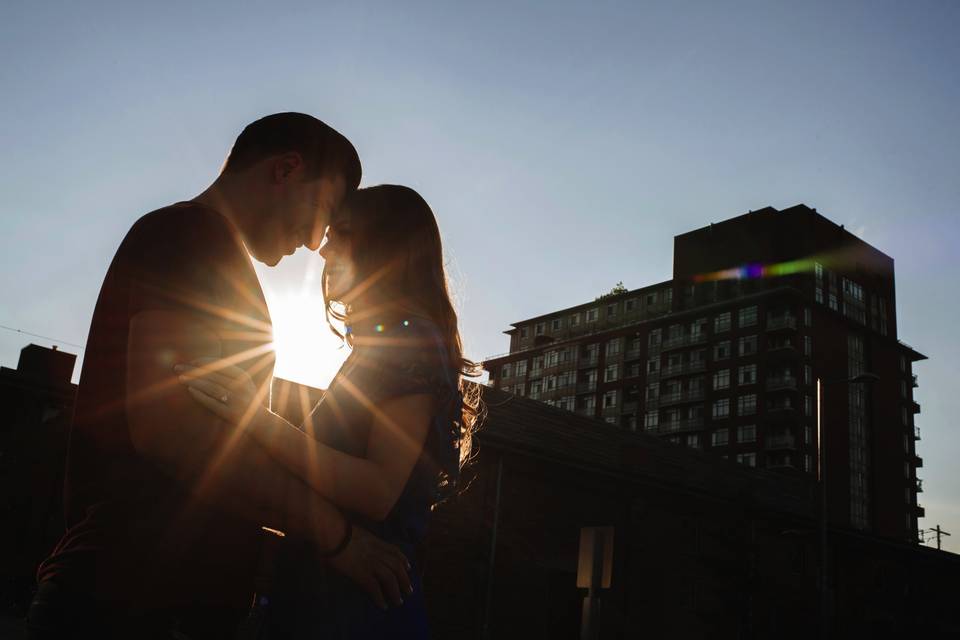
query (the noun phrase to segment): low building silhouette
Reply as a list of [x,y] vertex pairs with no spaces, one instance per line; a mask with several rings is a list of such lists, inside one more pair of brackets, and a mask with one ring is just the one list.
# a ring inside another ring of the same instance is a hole
[[22,349],[17,368],[0,367],[0,479],[0,523],[0,587],[4,605],[22,609],[32,589],[37,566],[57,542],[64,529],[62,498],[65,458],[76,387],[71,382],[76,356],[59,350],[31,344]]
[[[811,478],[745,467],[734,462],[499,391],[488,390],[484,393],[488,416],[477,435],[475,459],[464,475],[461,494],[435,508],[425,548],[425,589],[434,637],[448,639],[505,638],[578,639],[583,591],[576,588],[579,531],[583,526],[612,526],[615,530],[612,586],[601,597],[601,638],[817,638],[819,557],[816,489]],[[960,632],[960,614],[954,605],[960,580],[960,556],[837,526],[829,530],[829,637],[886,637],[893,632],[908,637],[953,637]]]

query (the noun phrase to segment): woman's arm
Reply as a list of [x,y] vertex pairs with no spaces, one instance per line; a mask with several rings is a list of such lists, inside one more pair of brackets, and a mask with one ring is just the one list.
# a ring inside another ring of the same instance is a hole
[[388,399],[377,407],[346,379],[340,383],[371,411],[372,425],[366,458],[355,457],[336,450],[315,439],[311,434],[315,426],[308,421],[302,430],[262,406],[252,418],[249,414],[250,394],[255,390],[243,371],[231,366],[211,371],[208,363],[199,360],[200,367],[178,367],[182,380],[196,401],[222,418],[236,424],[244,424],[244,430],[264,446],[269,453],[291,472],[333,503],[377,521],[384,520],[397,501],[421,453],[429,426],[434,400],[430,394],[406,395]]

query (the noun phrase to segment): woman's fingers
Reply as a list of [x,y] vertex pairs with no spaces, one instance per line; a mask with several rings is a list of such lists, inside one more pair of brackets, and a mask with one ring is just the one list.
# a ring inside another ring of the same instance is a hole
[[222,386],[218,384],[202,379],[186,381],[180,380],[190,388],[195,389],[222,403],[226,403],[230,398],[230,391]]
[[412,585],[410,579],[408,570],[409,564],[403,554],[398,558],[396,554],[391,553],[389,554],[382,554],[377,557],[395,577],[402,595],[405,596],[412,593]]
[[197,402],[223,419],[229,419],[230,415],[228,407],[200,391],[188,386],[188,391]]
[[400,606],[403,602],[399,580],[399,576],[390,568],[381,563],[374,571],[386,597],[393,606]]

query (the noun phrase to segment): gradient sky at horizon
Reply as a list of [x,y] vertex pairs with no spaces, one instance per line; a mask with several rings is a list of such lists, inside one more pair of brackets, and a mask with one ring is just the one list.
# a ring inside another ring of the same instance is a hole
[[[952,471],[960,449],[950,418],[959,414],[958,276],[960,131],[956,115],[960,97],[960,5],[953,2],[785,2],[395,3],[339,2],[235,3],[11,2],[0,7],[0,216],[0,324],[83,344],[102,277],[123,234],[141,213],[196,194],[212,180],[240,127],[264,113],[296,109],[316,114],[349,136],[363,155],[366,185],[389,182],[411,185],[423,194],[439,218],[458,296],[468,354],[476,358],[508,350],[502,331],[513,321],[593,299],[620,280],[631,289],[670,278],[674,235],[766,205],[782,208],[803,201],[896,259],[900,337],[931,358],[917,365],[924,482],[925,528],[939,523],[954,533],[946,547],[960,552],[960,476]],[[275,270],[259,269],[280,333],[293,324],[317,327],[316,341],[304,347],[329,372],[336,360],[314,296],[319,259],[301,250]],[[15,366],[20,348],[33,339],[0,330],[0,365]],[[320,377],[300,370],[291,376],[317,384]]]

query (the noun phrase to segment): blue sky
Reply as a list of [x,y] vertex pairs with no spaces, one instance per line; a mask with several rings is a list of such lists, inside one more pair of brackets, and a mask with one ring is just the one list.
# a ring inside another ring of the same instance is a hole
[[[960,552],[960,476],[952,472],[960,447],[949,418],[959,414],[958,270],[954,248],[960,239],[960,131],[955,114],[960,100],[960,5],[953,2],[842,2],[326,3],[208,2],[8,2],[0,10],[0,217],[0,323],[82,344],[104,272],[128,225],[146,211],[195,195],[210,182],[241,126],[264,113],[291,109],[315,113],[352,138],[364,159],[365,183],[395,182],[416,187],[432,205],[444,234],[469,354],[478,358],[507,350],[503,331],[510,322],[591,299],[620,280],[632,288],[670,278],[673,235],[759,207],[806,203],[897,259],[900,337],[931,357],[919,366],[924,493],[925,527],[938,523],[955,532],[949,547]],[[302,251],[273,271],[260,269],[279,331],[318,327],[306,352],[316,354],[317,374],[283,363],[297,377],[316,383],[336,364],[316,306],[308,298],[319,261]],[[25,337],[0,330],[0,363],[14,367]]]

